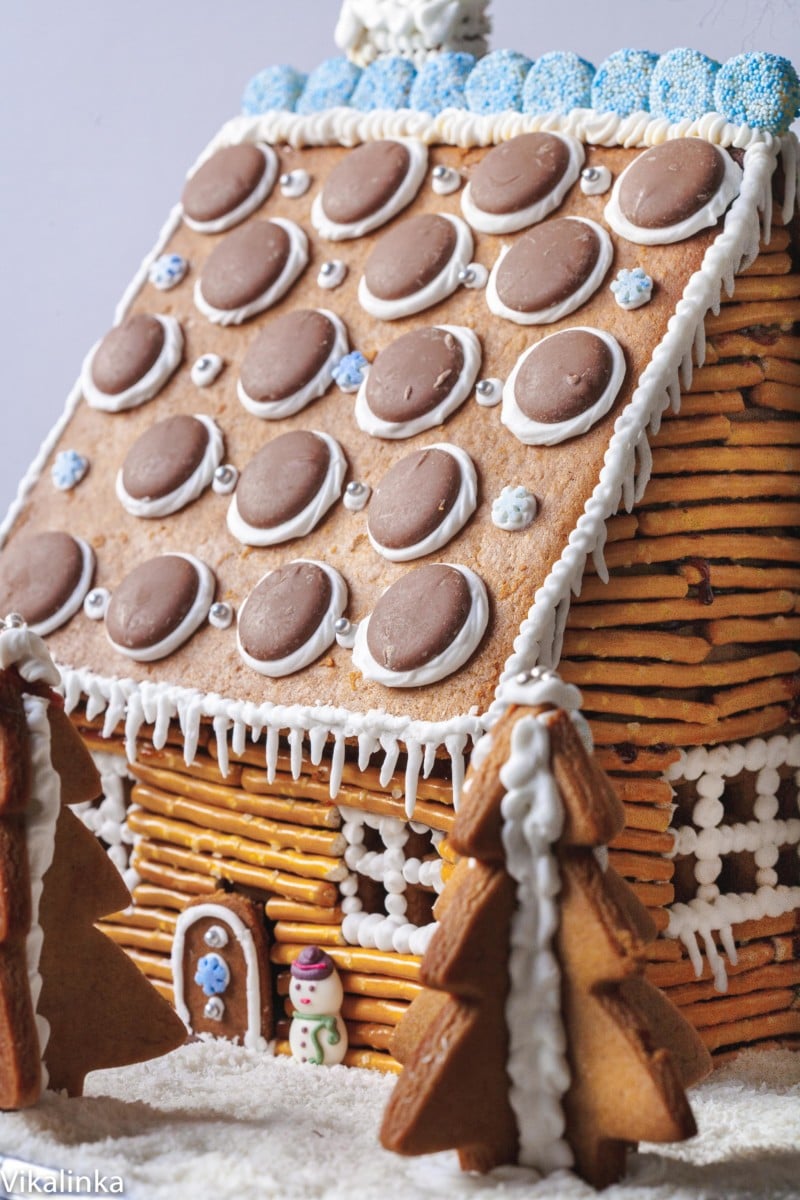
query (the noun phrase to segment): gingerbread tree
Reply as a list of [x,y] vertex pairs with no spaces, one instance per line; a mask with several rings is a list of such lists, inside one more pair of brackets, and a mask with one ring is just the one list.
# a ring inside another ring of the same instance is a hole
[[100,844],[68,807],[98,797],[99,777],[87,751],[50,686],[59,680],[42,642],[23,627],[0,623],[0,1108],[22,1108],[37,1102],[43,1084],[78,1096],[89,1070],[128,1064],[164,1053],[186,1040],[183,1023],[124,953],[93,926],[95,921],[130,904],[128,890]]
[[656,934],[650,917],[601,851],[624,825],[623,809],[609,782],[585,748],[570,713],[560,708],[515,706],[500,719],[473,767],[450,841],[460,860],[435,910],[440,924],[422,965],[425,988],[397,1032],[394,1050],[405,1066],[385,1113],[381,1136],[384,1146],[409,1155],[458,1148],[463,1169],[485,1171],[504,1163],[519,1162],[546,1172],[569,1166],[599,1188],[623,1174],[627,1149],[635,1141],[680,1141],[697,1131],[683,1090],[711,1067],[704,1046],[669,1001],[643,978],[646,947]]

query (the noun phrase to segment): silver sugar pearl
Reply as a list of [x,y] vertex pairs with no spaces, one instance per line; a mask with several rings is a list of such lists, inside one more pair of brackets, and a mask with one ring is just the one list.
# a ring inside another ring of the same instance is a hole
[[223,602],[215,602],[209,610],[208,619],[210,624],[214,627],[221,630],[227,629],[231,625],[233,618],[233,610],[230,604]]
[[219,925],[211,925],[205,932],[203,936],[204,943],[211,949],[220,949],[226,946],[229,940],[228,935],[223,926]]
[[586,167],[581,172],[581,177],[588,182],[594,182],[599,178],[600,174],[599,170],[595,167]]
[[488,396],[493,394],[494,390],[494,384],[489,379],[479,380],[476,386],[476,391],[483,396]]
[[334,626],[334,630],[336,634],[343,635],[347,633],[351,628],[351,623],[347,618],[342,616],[335,621]]
[[359,481],[352,481],[347,484],[346,491],[351,496],[360,496],[364,491],[365,485]]
[[105,598],[103,593],[98,589],[97,589],[90,592],[86,598],[86,603],[89,608],[97,608],[102,607]]
[[220,464],[215,470],[212,486],[215,493],[223,495],[231,493],[234,489],[238,480],[238,471],[236,467],[231,464]]
[[227,484],[232,481],[234,472],[231,467],[226,465],[221,465],[216,468],[214,474],[215,479],[220,483]]
[[207,1020],[221,1021],[224,1017],[225,1009],[224,1001],[218,996],[213,996],[207,1002],[203,1011]]
[[283,187],[289,185],[292,181],[292,177],[290,173],[282,173],[279,178],[279,185]]
[[323,276],[329,276],[333,274],[336,268],[334,261],[326,261],[321,265],[320,272]]
[[106,588],[100,587],[95,587],[89,591],[84,600],[83,607],[84,614],[89,618],[96,621],[102,620],[105,616],[107,611],[110,599],[110,593]]
[[447,177],[449,169],[447,166],[441,164],[436,166],[435,166],[432,173],[434,178],[442,179]]
[[471,267],[464,267],[459,270],[458,277],[459,282],[468,285],[474,281],[475,277],[475,270]]

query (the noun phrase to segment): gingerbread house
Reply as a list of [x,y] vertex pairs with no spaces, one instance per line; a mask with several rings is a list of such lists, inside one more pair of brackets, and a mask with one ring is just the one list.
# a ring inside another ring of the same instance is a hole
[[[285,1004],[289,965],[305,944],[323,945],[343,974],[351,1063],[396,1071],[391,1035],[419,988],[419,963],[434,929],[433,904],[458,858],[448,843],[470,750],[505,707],[504,687],[533,668],[556,668],[581,690],[598,757],[624,803],[627,824],[608,852],[660,929],[647,968],[717,1052],[800,1034],[796,940],[798,916],[798,502],[800,364],[798,235],[797,76],[785,59],[753,53],[719,65],[696,51],[620,51],[596,69],[573,54],[484,53],[485,4],[410,6],[399,25],[385,5],[347,2],[337,31],[345,52],[306,76],[287,67],[267,69],[246,88],[243,114],[222,128],[189,171],[184,195],[118,306],[112,331],[89,352],[63,417],[25,479],[1,533],[0,612],[18,611],[47,641],[60,667],[66,705],[102,771],[104,800],[82,811],[131,886],[134,904],[100,925],[195,1026],[261,1040],[257,1019],[231,1029],[222,1003],[203,1008],[183,959],[193,902],[223,890],[233,895],[227,934],[242,970],[263,981],[263,962],[251,963],[234,920],[242,895],[259,903],[269,937],[271,985]],[[286,1050],[287,1022],[277,1021],[278,1050]]]

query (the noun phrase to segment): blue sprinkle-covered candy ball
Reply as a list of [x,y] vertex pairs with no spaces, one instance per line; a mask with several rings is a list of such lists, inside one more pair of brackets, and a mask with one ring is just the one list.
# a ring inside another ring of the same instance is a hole
[[301,114],[310,114],[334,107],[346,106],[350,101],[363,70],[344,56],[337,56],[325,60],[310,74],[296,106],[296,111]]
[[409,105],[412,109],[435,114],[447,108],[466,108],[465,84],[476,63],[475,55],[464,52],[447,51],[432,56],[422,65],[411,89]]
[[357,84],[350,101],[351,106],[361,111],[405,108],[408,104],[409,94],[416,75],[416,69],[410,60],[397,56],[387,56],[376,60],[365,69]]
[[664,117],[674,123],[686,118],[695,119],[714,110],[714,83],[721,64],[701,52],[687,48],[680,48],[669,51],[660,57],[653,72],[650,88],[650,110],[654,115]]
[[749,52],[737,56],[727,61],[717,74],[714,97],[716,110],[734,124],[746,124],[777,134],[785,132],[800,113],[800,83],[794,67],[787,58],[764,52]]
[[522,54],[507,50],[499,50],[489,53],[479,61],[466,82],[465,93],[468,109],[479,114],[487,114],[509,110],[521,111],[524,83],[532,61]]
[[265,68],[251,79],[246,88],[242,98],[242,112],[246,115],[257,115],[274,110],[293,111],[306,83],[307,75],[285,64]]
[[593,107],[599,111],[611,112],[624,117],[636,111],[649,111],[649,96],[652,77],[658,58],[656,54],[646,50],[622,49],[609,56],[599,67],[593,81],[591,97]]
[[574,108],[590,107],[591,101],[591,91],[595,70],[593,65],[573,52],[562,52],[557,51],[547,53],[533,63],[526,77],[522,99],[522,112],[536,114],[552,112],[565,113]]

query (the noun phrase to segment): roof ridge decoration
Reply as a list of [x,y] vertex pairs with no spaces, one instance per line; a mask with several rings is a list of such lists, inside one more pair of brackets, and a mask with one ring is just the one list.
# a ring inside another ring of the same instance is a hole
[[[784,56],[760,51],[742,53],[721,64],[697,50],[680,46],[663,54],[627,48],[616,51],[596,68],[573,52],[550,51],[535,59],[504,48],[482,56],[483,41],[467,50],[468,37],[450,43],[433,20],[434,9],[443,24],[455,0],[419,0],[408,6],[393,0],[346,0],[341,21],[349,31],[343,41],[369,36],[360,16],[361,7],[371,10],[382,32],[374,34],[381,49],[368,57],[349,48],[348,55],[326,59],[308,76],[287,65],[267,67],[249,81],[242,100],[243,114],[252,116],[272,112],[294,112],[307,115],[341,107],[363,112],[392,109],[436,116],[452,109],[483,116],[503,113],[539,117],[591,112],[613,118],[635,118],[639,126],[652,118],[670,125],[699,121],[713,114],[718,122],[778,136],[787,132],[800,113],[800,81],[792,63]],[[416,52],[401,20],[397,33],[389,32],[389,14],[397,10],[409,22],[418,7],[429,22],[419,18],[425,32],[416,31],[413,37],[441,46]],[[484,0],[473,0],[468,12],[481,7]]]
[[491,27],[487,11],[489,0],[344,0],[334,35],[336,43],[353,63],[365,67],[380,57],[390,54],[408,58],[421,65],[433,54],[439,51],[468,52],[476,56],[484,54],[488,48],[486,39]]

